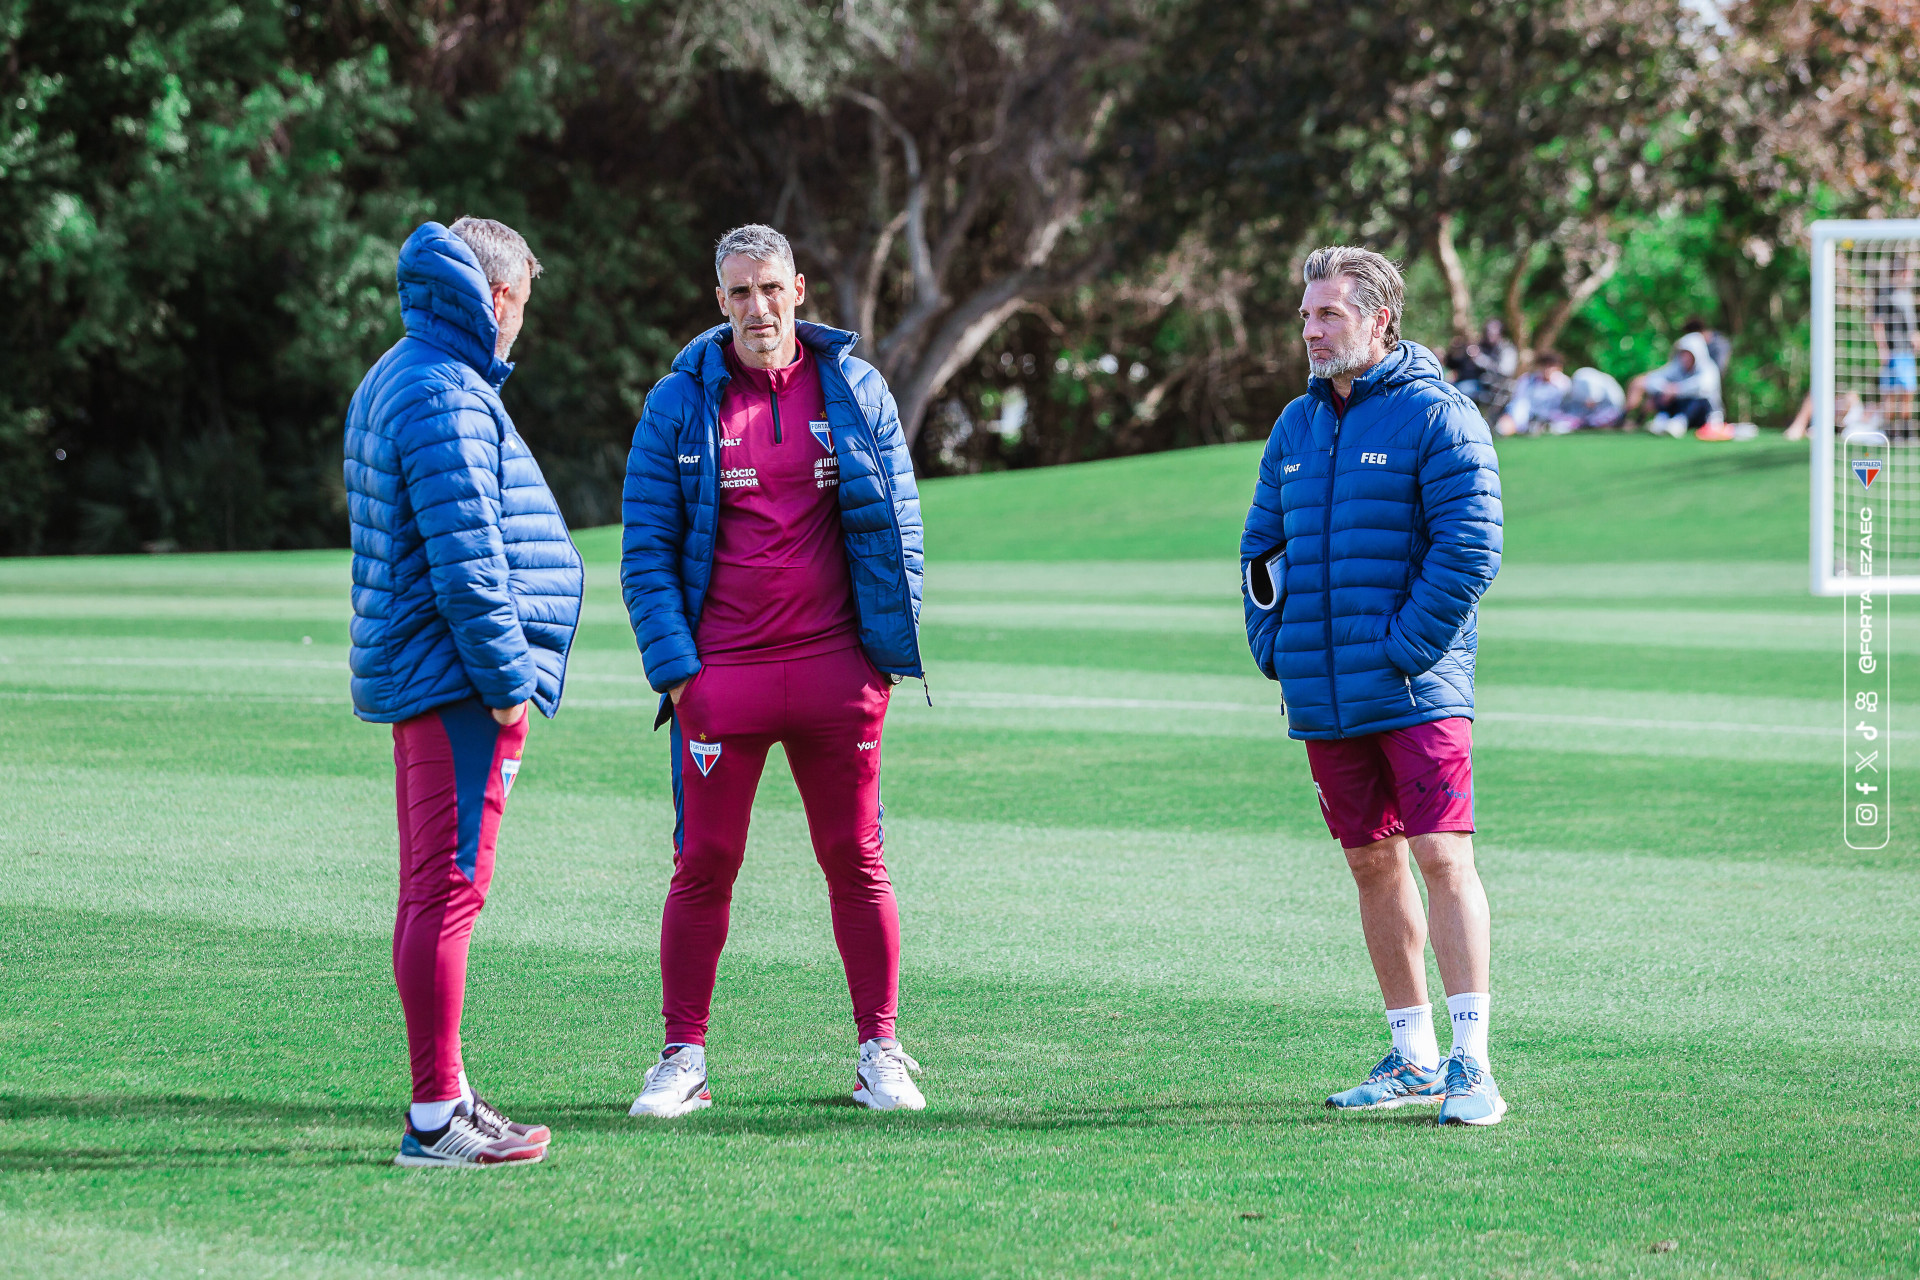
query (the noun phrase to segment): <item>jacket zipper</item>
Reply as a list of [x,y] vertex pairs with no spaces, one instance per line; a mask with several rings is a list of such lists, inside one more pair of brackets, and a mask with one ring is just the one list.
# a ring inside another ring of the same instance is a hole
[[1323,587],[1327,596],[1324,624],[1325,643],[1328,662],[1329,688],[1336,733],[1342,732],[1337,689],[1337,675],[1332,634],[1331,538],[1334,501],[1334,482],[1337,477],[1337,448],[1343,415],[1335,410],[1335,422],[1329,448],[1329,466],[1323,526]]
[[774,443],[778,444],[782,443],[782,428],[778,405],[778,392],[773,386],[770,377],[770,403],[772,410],[772,415],[774,438]]

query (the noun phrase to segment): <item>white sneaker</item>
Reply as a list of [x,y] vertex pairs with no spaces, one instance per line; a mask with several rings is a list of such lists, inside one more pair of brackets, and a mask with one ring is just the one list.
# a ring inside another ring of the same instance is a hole
[[925,1108],[926,1100],[909,1075],[920,1070],[919,1064],[904,1051],[896,1039],[876,1037],[861,1044],[853,1099],[871,1109],[883,1111],[898,1109],[917,1111]]
[[710,1106],[712,1099],[708,1085],[704,1050],[703,1046],[683,1045],[662,1051],[661,1060],[647,1071],[642,1091],[630,1108],[629,1115],[635,1117],[673,1118]]
[[1651,433],[1658,435],[1669,435],[1679,438],[1683,431],[1685,419],[1677,415],[1665,414],[1658,414],[1651,421],[1648,428]]

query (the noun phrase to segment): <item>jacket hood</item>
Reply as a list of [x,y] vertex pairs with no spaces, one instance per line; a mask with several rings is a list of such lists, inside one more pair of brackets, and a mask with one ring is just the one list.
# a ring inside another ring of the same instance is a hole
[[[711,385],[726,378],[722,347],[733,340],[731,325],[722,323],[693,338],[674,359],[670,370],[694,374],[704,383]],[[859,334],[807,321],[797,321],[795,329],[797,339],[816,355],[837,362],[859,342]]]
[[[1444,372],[1438,361],[1425,346],[1403,338],[1395,348],[1387,353],[1379,362],[1354,381],[1352,399],[1420,381],[1445,382]],[[1331,404],[1331,382],[1327,379],[1315,375],[1309,379],[1308,393]]]
[[411,234],[401,249],[396,275],[404,325],[409,336],[432,344],[463,360],[496,387],[512,372],[513,365],[494,357],[499,327],[493,311],[491,290],[482,269],[467,244],[438,222],[426,222]]
[[1676,351],[1683,350],[1691,354],[1694,359],[1696,371],[1706,367],[1717,367],[1714,363],[1710,346],[1704,335],[1698,332],[1683,334],[1675,344]]

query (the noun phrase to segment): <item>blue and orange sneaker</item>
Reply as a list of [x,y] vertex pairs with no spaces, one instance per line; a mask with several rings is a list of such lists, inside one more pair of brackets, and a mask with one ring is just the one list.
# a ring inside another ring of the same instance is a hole
[[1390,1109],[1413,1103],[1428,1104],[1440,1102],[1445,1092],[1445,1082],[1441,1070],[1422,1068],[1409,1061],[1397,1050],[1391,1050],[1372,1071],[1363,1084],[1328,1097],[1325,1106],[1335,1110]]
[[1476,1126],[1490,1126],[1499,1124],[1508,1108],[1490,1072],[1462,1049],[1457,1049],[1444,1065],[1445,1082],[1444,1097],[1437,1121],[1441,1125],[1458,1123]]

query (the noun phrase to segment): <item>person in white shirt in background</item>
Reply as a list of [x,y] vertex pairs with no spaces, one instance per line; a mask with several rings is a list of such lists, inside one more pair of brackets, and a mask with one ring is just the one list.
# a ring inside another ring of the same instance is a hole
[[1707,338],[1697,332],[1685,334],[1676,342],[1671,362],[1634,380],[1627,390],[1626,409],[1631,413],[1643,401],[1656,412],[1648,428],[1652,433],[1682,438],[1691,429],[1706,429],[1702,438],[1719,438],[1718,432],[1726,432],[1719,367],[1713,359]]
[[1573,382],[1564,371],[1562,358],[1554,351],[1537,352],[1531,369],[1516,382],[1512,395],[1495,423],[1495,433],[1503,437],[1518,434],[1535,434],[1549,426]]

